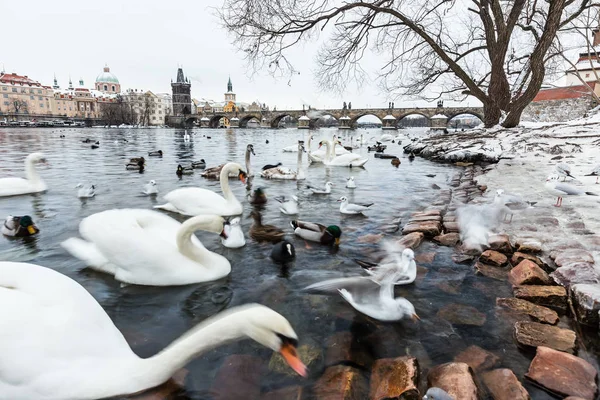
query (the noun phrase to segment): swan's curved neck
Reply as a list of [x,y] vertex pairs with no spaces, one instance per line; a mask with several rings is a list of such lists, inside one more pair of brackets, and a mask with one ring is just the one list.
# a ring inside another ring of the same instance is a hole
[[246,151],[245,158],[245,160],[246,172],[249,177],[251,174],[251,152],[248,148]]
[[193,244],[191,238],[194,232],[198,230],[204,230],[214,221],[214,216],[204,215],[200,215],[186,220],[181,226],[177,232],[176,239],[177,246],[180,252],[187,257],[203,265],[202,260],[211,252],[204,247]]
[[34,161],[29,159],[26,159],[25,164],[25,170],[26,178],[32,183],[37,185],[38,184],[43,184],[43,182],[35,167]]
[[147,372],[147,379],[155,382],[148,382],[151,386],[150,387],[158,385],[166,381],[177,371],[182,368],[199,355],[222,344],[233,341],[240,338],[245,335],[246,327],[246,319],[240,317],[239,312],[235,312],[227,315],[208,319],[190,330],[172,343],[156,355],[142,361]]
[[326,146],[326,149],[325,162],[329,162],[331,159],[331,148],[332,146],[330,141],[326,140],[324,142]]
[[223,195],[224,198],[228,201],[234,199],[234,196],[229,184],[229,174],[230,172],[234,172],[233,168],[229,168],[226,166],[224,166],[221,171],[220,174],[220,184]]
[[303,153],[302,146],[298,146],[297,166],[297,171],[300,171],[302,164]]
[[307,153],[310,154],[311,154],[311,143],[313,138],[312,133],[310,136],[309,134],[308,142]]

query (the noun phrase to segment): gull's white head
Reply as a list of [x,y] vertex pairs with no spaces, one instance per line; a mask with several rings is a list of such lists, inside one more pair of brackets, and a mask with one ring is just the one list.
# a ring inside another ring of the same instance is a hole
[[333,183],[328,181],[328,182],[325,183],[325,187],[326,187],[330,188],[334,186],[334,185]]
[[412,249],[408,248],[407,248],[402,251],[403,258],[410,260],[414,260],[415,256],[414,252]]
[[497,190],[496,191],[496,195],[498,196],[502,196],[500,195],[504,194],[504,189],[499,189]]
[[349,200],[344,196],[341,197],[336,201],[340,202],[345,203]]
[[155,180],[150,180],[149,183],[151,186],[156,186],[156,184],[157,184]]
[[415,321],[420,320],[419,316],[416,313],[416,311],[412,303],[408,300],[404,298],[396,298],[395,301],[399,311],[401,311],[403,315],[409,317]]

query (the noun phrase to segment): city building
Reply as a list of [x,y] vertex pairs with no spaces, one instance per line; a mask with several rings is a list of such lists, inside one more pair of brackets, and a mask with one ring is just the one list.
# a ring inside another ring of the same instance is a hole
[[192,109],[191,90],[191,84],[184,75],[182,68],[178,68],[176,82],[171,82],[172,90],[173,94],[172,99],[172,112],[174,116],[181,116],[190,114]]
[[119,81],[115,75],[110,72],[110,68],[107,66],[105,66],[102,73],[97,76],[95,84],[95,90],[105,93],[116,94],[121,93],[121,87]]
[[156,94],[161,101],[165,116],[172,115],[172,94],[168,93],[156,93]]
[[135,89],[129,89],[121,95],[130,106],[134,114],[134,122],[136,125],[147,126],[161,126],[165,124],[165,120],[166,112],[162,97],[155,94],[151,91],[147,91]]
[[26,75],[22,76],[15,73],[6,74],[0,71],[0,114],[17,114],[35,116],[44,116],[53,114],[53,108],[54,90],[49,86],[44,86],[41,83],[30,78]]

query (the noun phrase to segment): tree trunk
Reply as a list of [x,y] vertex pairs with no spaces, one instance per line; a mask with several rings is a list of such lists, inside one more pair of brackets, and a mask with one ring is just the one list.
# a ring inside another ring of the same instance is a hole
[[501,110],[496,103],[483,103],[484,113],[484,125],[486,128],[490,128],[494,126],[499,124],[501,116]]
[[507,128],[511,128],[516,127],[519,123],[523,112],[525,107],[513,107],[508,113],[506,118],[505,119],[502,124],[503,127]]

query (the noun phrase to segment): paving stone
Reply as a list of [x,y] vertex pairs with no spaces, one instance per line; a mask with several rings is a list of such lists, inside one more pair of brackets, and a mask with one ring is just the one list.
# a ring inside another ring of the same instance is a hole
[[555,326],[533,322],[528,322],[520,321],[515,323],[514,328],[515,339],[520,346],[526,348],[534,348],[540,346],[549,347],[553,349],[570,353],[574,353],[576,348],[576,335],[574,331],[567,329],[563,329]]

